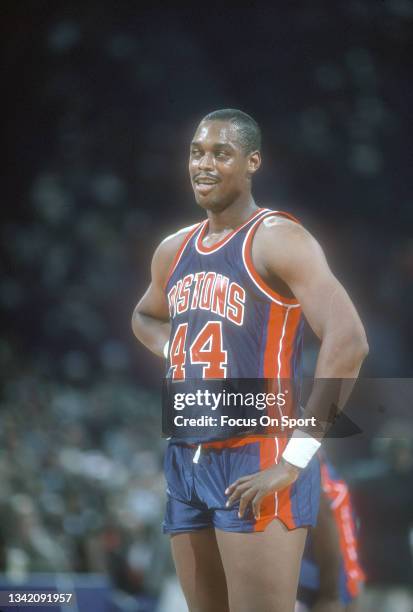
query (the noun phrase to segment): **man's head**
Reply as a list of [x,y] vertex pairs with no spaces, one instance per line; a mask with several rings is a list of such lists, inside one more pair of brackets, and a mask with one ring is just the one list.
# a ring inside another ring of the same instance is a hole
[[208,210],[217,211],[224,210],[242,195],[249,195],[251,188],[251,179],[253,175],[259,168],[261,161],[260,149],[261,145],[261,133],[258,125],[253,118],[241,111],[234,109],[224,109],[210,113],[203,118],[198,127],[191,143],[189,165],[190,176],[196,199],[199,205]]

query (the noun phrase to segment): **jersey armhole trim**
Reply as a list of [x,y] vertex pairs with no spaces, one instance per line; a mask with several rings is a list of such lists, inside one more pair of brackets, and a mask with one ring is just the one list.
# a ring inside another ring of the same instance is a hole
[[274,302],[279,305],[285,307],[299,308],[300,306],[299,302],[294,298],[288,298],[279,294],[266,284],[255,268],[252,258],[252,243],[255,233],[263,219],[273,216],[284,216],[298,223],[300,222],[292,215],[279,211],[271,211],[266,214],[262,215],[251,227],[248,231],[243,244],[242,251],[242,255],[245,268],[248,274],[258,289]]
[[190,240],[199,229],[203,222],[195,224],[192,230],[189,231],[176,253],[173,260],[171,265],[165,282],[163,287],[165,291],[172,275],[176,268],[182,256],[184,251]]

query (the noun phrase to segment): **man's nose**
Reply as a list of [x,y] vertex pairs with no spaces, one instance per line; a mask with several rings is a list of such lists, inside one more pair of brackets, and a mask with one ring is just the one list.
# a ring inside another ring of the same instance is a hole
[[203,157],[200,159],[199,164],[199,168],[202,170],[213,169],[214,165],[214,158],[212,154],[210,153],[205,153]]

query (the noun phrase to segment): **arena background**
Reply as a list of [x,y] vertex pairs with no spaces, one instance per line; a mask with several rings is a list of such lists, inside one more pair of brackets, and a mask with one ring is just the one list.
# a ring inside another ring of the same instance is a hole
[[[294,212],[321,242],[334,271],[348,289],[365,323],[371,349],[362,376],[391,378],[412,376],[413,278],[411,119],[412,98],[411,59],[413,4],[410,0],[356,0],[302,3],[275,2],[247,8],[196,6],[190,11],[166,6],[138,8],[138,2],[1,2],[2,153],[1,250],[3,269],[0,285],[1,333],[0,492],[0,586],[61,584],[78,589],[78,610],[181,610],[158,602],[173,584],[167,539],[160,534],[164,497],[159,391],[163,365],[134,340],[130,324],[132,309],[149,282],[150,257],[161,237],[203,217],[193,198],[187,172],[188,142],[198,121],[206,112],[225,107],[238,107],[254,116],[262,126],[264,163],[254,183],[257,203]],[[360,521],[360,554],[368,579],[366,610],[411,611],[413,520],[413,420],[392,421],[391,404],[387,405],[392,434],[362,445],[352,438],[329,443],[331,454],[349,482]],[[306,368],[310,375],[317,344],[308,333]]]

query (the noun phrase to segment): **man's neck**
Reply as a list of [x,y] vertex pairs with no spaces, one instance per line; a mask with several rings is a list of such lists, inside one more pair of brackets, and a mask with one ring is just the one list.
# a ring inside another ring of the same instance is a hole
[[209,223],[209,234],[223,232],[221,231],[235,229],[247,221],[258,208],[251,194],[249,194],[249,199],[241,201],[235,202],[223,210],[218,212],[209,210],[207,212]]

